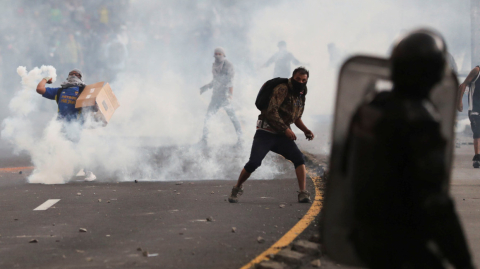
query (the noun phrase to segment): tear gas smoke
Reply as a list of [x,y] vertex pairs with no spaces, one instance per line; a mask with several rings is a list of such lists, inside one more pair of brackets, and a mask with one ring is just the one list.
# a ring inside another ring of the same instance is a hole
[[[468,1],[425,1],[404,0],[335,1],[331,2],[311,0],[293,1],[121,1],[104,1],[112,16],[108,21],[94,23],[100,9],[106,8],[95,1],[78,3],[72,9],[71,20],[56,21],[43,17],[52,8],[62,9],[63,0],[56,7],[37,2],[4,0],[10,8],[0,11],[7,47],[0,42],[0,53],[6,51],[0,66],[6,75],[0,78],[2,104],[8,103],[8,117],[2,114],[2,140],[13,144],[16,152],[28,152],[36,168],[29,182],[65,183],[80,169],[86,167],[107,177],[122,180],[235,179],[248,158],[258,112],[253,103],[261,85],[272,77],[273,67],[260,68],[277,50],[278,41],[285,40],[289,51],[310,69],[309,89],[303,121],[317,134],[313,142],[303,143],[303,134],[298,134],[300,145],[315,153],[328,153],[330,115],[333,109],[337,76],[341,60],[358,52],[386,56],[393,41],[402,31],[420,26],[434,27],[444,35],[460,70],[469,70],[470,31]],[[22,89],[17,91],[18,85],[12,73],[18,65],[35,66],[47,63],[57,67],[62,81],[73,67],[81,67],[88,85],[102,80],[109,82],[121,105],[107,127],[79,130],[77,142],[71,142],[53,115],[56,109],[55,102],[41,97],[35,91],[36,84],[43,76],[55,74],[52,67],[18,71],[22,78]],[[209,145],[207,149],[195,146],[201,137],[205,114],[211,97],[211,90],[199,96],[199,88],[212,80],[211,70],[214,47],[225,47],[227,59],[235,66],[233,105],[244,131],[245,147],[239,150],[232,147],[236,139],[234,129],[226,113],[221,109],[210,121]],[[256,178],[270,178],[281,175],[294,178],[293,168],[283,172],[283,165],[273,153],[252,176]],[[81,53],[75,54],[76,65],[66,63],[64,47],[71,48],[78,43],[83,45]],[[22,6],[35,5],[31,15],[27,9],[17,14]],[[76,20],[83,15],[90,16],[88,21]],[[79,66],[81,56],[86,66]]]

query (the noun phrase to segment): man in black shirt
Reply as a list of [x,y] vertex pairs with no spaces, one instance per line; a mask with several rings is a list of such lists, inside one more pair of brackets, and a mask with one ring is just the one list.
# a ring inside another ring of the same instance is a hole
[[473,133],[474,144],[474,148],[473,167],[476,168],[480,168],[480,84],[479,75],[480,67],[476,66],[469,74],[466,78],[464,82],[460,85],[458,89],[459,93],[458,100],[459,100],[458,107],[458,111],[463,112],[463,105],[462,98],[465,91],[468,86],[469,88],[469,93],[468,97],[469,102],[468,106],[469,110],[468,113],[471,124],[471,128]]
[[371,269],[389,268],[396,269],[445,268],[442,261],[446,259],[456,268],[474,268],[465,238],[451,198],[448,191],[448,176],[446,160],[447,140],[442,134],[439,114],[430,100],[430,91],[442,80],[447,62],[446,45],[441,36],[429,30],[418,30],[408,35],[397,43],[390,58],[391,70],[391,78],[394,86],[392,91],[378,93],[372,101],[362,105],[357,109],[350,126],[343,169],[348,178],[352,179],[354,221],[350,237],[360,259]]

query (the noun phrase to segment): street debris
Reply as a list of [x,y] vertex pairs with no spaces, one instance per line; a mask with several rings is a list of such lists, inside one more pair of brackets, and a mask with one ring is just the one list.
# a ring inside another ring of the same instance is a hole
[[205,219],[209,222],[213,222],[214,221],[213,217],[210,216]]
[[19,174],[22,174],[22,171],[19,171]]
[[265,242],[265,239],[263,237],[259,236],[257,239],[257,242],[261,244]]
[[98,202],[101,202],[103,200],[99,199],[98,198]]
[[80,227],[79,232],[87,232],[87,229],[83,228],[81,228]]
[[285,204],[280,204],[279,206],[280,208],[284,208],[285,206]]
[[153,254],[148,254],[147,257],[155,257],[159,255],[158,253],[151,253]]
[[315,267],[321,267],[321,263],[320,259],[315,259],[317,260],[313,260],[311,263],[312,266]]
[[77,193],[77,196],[81,196],[81,193]]
[[138,180],[134,180],[135,183],[138,183]]
[[33,239],[28,242],[30,243],[38,243],[38,240],[37,239]]
[[212,191],[211,194],[214,194],[214,191]]
[[142,252],[143,256],[148,257],[149,254],[148,251],[144,251]]
[[235,233],[236,231],[236,227],[232,227],[231,231],[233,232],[231,233]]
[[137,251],[142,251],[142,249],[143,248],[139,247],[138,246]]
[[184,183],[182,182],[178,182],[174,185],[182,185]]
[[92,262],[93,260],[93,258],[89,257],[87,257],[86,260],[88,262]]
[[80,250],[76,250],[77,253],[84,253],[86,251]]

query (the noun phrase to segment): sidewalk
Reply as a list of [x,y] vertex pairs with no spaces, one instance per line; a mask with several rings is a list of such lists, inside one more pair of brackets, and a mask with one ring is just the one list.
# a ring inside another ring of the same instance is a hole
[[453,166],[454,166],[451,179],[451,195],[453,196],[456,206],[457,211],[461,219],[462,224],[464,228],[473,258],[476,265],[480,266],[480,169],[474,169],[472,165],[472,159],[474,154],[473,149],[473,145],[461,145],[461,148],[456,148]]

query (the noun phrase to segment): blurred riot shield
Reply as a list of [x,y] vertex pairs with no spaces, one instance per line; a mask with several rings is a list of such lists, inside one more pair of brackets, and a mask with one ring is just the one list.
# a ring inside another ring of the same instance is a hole
[[[393,85],[389,79],[390,75],[388,60],[381,58],[362,56],[356,56],[347,60],[343,65],[340,72],[338,85],[332,137],[332,145],[324,206],[322,216],[323,223],[322,228],[322,240],[327,254],[334,260],[340,263],[356,266],[361,266],[362,264],[356,254],[352,243],[350,239],[353,227],[353,206],[355,202],[353,198],[352,179],[349,179],[341,168],[346,154],[345,150],[349,128],[353,116],[359,106],[372,100],[379,91],[391,91]],[[432,90],[430,98],[441,117],[441,130],[444,137],[447,141],[446,158],[447,170],[450,175],[454,136],[454,124],[456,113],[456,90],[458,86],[458,80],[449,68],[442,81]]]

